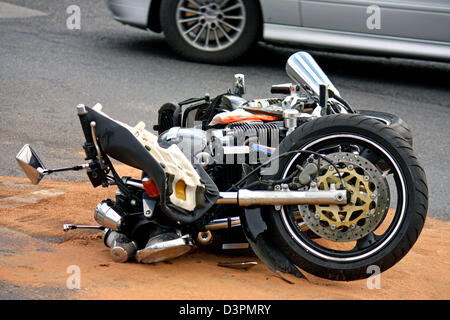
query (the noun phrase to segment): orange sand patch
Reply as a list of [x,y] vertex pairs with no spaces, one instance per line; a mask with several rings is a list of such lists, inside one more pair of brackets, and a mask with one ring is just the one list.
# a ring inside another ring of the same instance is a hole
[[[325,280],[307,274],[308,281],[285,276],[295,284],[290,284],[277,277],[261,262],[248,252],[214,254],[200,249],[171,262],[152,265],[142,265],[135,262],[115,263],[110,259],[108,248],[104,246],[100,232],[76,230],[65,233],[62,229],[62,223],[94,224],[93,211],[97,203],[114,195],[116,188],[94,188],[88,183],[68,183],[45,180],[38,186],[27,185],[27,179],[6,177],[0,177],[0,232],[7,230],[30,236],[32,241],[12,243],[10,248],[0,248],[0,280],[21,286],[44,287],[49,286],[68,290],[69,297],[77,299],[260,299],[281,299],[285,300],[308,299],[450,299],[450,223],[429,218],[417,243],[402,261],[381,275],[381,289],[368,289],[366,280],[350,282],[337,282]],[[16,206],[4,200],[9,196],[24,195],[42,189],[64,190],[64,194],[47,198],[34,203],[21,203]],[[79,266],[81,273],[81,290],[66,289],[67,269],[71,265]],[[219,261],[258,261],[258,265],[246,271],[236,270],[217,266]],[[138,178],[140,172],[119,166],[119,171]]]

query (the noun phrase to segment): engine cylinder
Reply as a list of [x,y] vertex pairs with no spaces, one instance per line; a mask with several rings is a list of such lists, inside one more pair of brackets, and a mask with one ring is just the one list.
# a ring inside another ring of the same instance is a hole
[[107,247],[111,248],[110,253],[112,259],[116,262],[125,262],[129,260],[134,257],[137,251],[137,246],[135,242],[131,240],[123,234],[107,229],[104,235],[104,242]]
[[115,230],[119,230],[122,222],[122,216],[114,209],[108,204],[108,200],[99,203],[96,208],[94,212],[94,217],[97,222],[103,226],[110,229]]

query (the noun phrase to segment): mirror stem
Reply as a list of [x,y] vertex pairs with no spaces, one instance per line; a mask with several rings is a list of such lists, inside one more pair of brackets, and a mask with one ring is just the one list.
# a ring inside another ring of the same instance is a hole
[[[47,169],[38,168],[38,170],[39,171],[43,174],[46,175],[57,172],[70,171],[77,171],[89,168],[89,164],[83,164],[75,166],[63,168],[51,169]],[[39,169],[41,169],[40,171]]]

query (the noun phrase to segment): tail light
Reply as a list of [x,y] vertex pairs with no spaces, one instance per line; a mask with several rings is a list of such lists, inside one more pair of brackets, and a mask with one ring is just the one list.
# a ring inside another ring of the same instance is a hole
[[147,177],[142,178],[142,182],[144,189],[149,197],[156,197],[160,196],[159,191],[154,181]]

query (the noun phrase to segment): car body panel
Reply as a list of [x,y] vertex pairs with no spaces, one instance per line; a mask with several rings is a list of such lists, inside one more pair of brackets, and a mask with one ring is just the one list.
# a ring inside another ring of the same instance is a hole
[[320,30],[313,28],[297,27],[274,24],[265,24],[263,37],[267,42],[294,45],[299,45],[316,48],[321,48],[349,52],[356,52],[379,55],[396,56],[411,58],[418,57],[433,60],[450,61],[450,45],[444,42],[440,42],[412,40],[406,40],[401,38],[372,35],[364,35],[356,33],[343,32],[327,30]]
[[263,21],[269,23],[283,24],[287,25],[298,26],[302,26],[300,11],[300,0],[279,0],[275,1],[271,0],[260,0],[261,9],[262,11]]
[[152,0],[108,0],[107,3],[109,8],[113,15],[114,19],[125,24],[128,24],[137,27],[146,29],[148,25],[148,19],[150,7]]
[[[263,25],[262,40],[270,43],[296,45],[340,51],[436,60],[450,61],[450,0],[383,0],[377,1],[363,0],[260,0],[263,19]],[[160,32],[159,21],[154,22],[154,17],[158,17],[159,12],[149,12],[159,9],[159,2],[165,0],[107,0],[108,5],[115,19],[125,24]],[[368,21],[373,13],[368,7],[375,5],[379,8],[380,18],[379,27],[374,28],[369,25]],[[151,15],[152,21],[148,21]]]
[[360,0],[333,1],[301,0],[301,6],[303,27],[324,29],[329,30],[370,34],[436,41],[445,41],[450,42],[450,1],[445,3],[442,1],[438,4],[434,1],[415,0],[403,1],[396,0],[375,2],[380,11],[379,12],[380,21],[379,28],[370,28],[368,21],[373,14],[368,8],[373,5],[374,1]]

